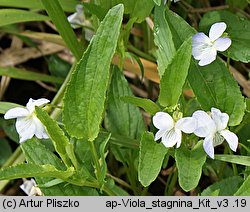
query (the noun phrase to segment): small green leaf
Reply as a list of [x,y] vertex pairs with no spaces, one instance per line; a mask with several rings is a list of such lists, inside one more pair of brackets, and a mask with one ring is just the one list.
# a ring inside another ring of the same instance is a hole
[[158,112],[160,111],[160,109],[158,105],[151,100],[149,99],[143,98],[132,96],[124,96],[119,98],[126,103],[127,103],[140,107],[146,111],[148,113],[152,115],[153,115]]
[[[156,45],[158,48],[156,52],[157,56],[157,60],[158,70],[159,75],[161,78],[169,64],[176,52],[176,51],[173,40],[171,31],[168,22],[166,21],[165,14],[165,8],[163,4],[160,6],[156,6],[154,16],[155,14],[154,21],[154,41]],[[179,69],[178,71],[175,71],[178,73]]]
[[80,61],[77,65],[75,70],[67,87],[64,98],[63,120],[66,129],[71,136],[79,138],[84,138],[90,140],[94,140],[98,135],[104,109],[107,88],[108,88],[110,64],[115,51],[119,35],[123,14],[123,5],[117,5],[110,10],[100,25],[88,48]]
[[233,163],[246,166],[250,166],[250,156],[246,156],[234,155],[218,154],[216,154],[215,157],[216,161],[217,160]]
[[230,196],[234,194],[242,183],[243,182],[243,178],[239,176],[232,176],[234,177],[229,177],[213,184],[208,187],[204,190],[202,191],[201,196]]
[[[200,30],[205,31],[207,32],[211,25],[217,22],[223,21],[227,24],[227,28],[226,31],[228,35],[232,41],[232,43],[229,49],[228,48],[230,59],[231,57],[233,60],[240,61],[246,63],[250,62],[250,21],[239,16],[228,11],[212,11],[207,13],[203,16],[203,17],[200,23]],[[225,52],[224,52],[225,55],[229,54]]]
[[250,194],[250,175],[249,175],[240,187],[236,192],[234,195],[237,196],[249,196]]
[[139,160],[138,173],[139,177],[138,175],[139,180],[144,187],[146,187],[150,185],[157,177],[161,169],[164,158],[168,151],[168,150],[162,143],[158,143],[154,141],[154,136],[152,133],[148,132],[144,132],[141,139],[140,144]]
[[54,145],[55,149],[60,156],[63,161],[67,166],[71,166],[71,162],[73,163],[76,168],[77,166],[77,162],[74,153],[72,144],[70,143],[68,139],[65,135],[63,131],[58,125],[55,120],[54,120],[42,109],[38,107],[37,106],[35,110],[38,118],[42,122],[46,129]]
[[68,21],[62,8],[58,0],[41,0],[42,3],[46,11],[51,19],[55,25],[59,33],[72,53],[76,58],[78,60],[81,58],[82,54],[82,48],[78,41],[76,36]]
[[24,107],[20,105],[15,103],[7,102],[0,101],[0,114],[4,114],[10,109],[17,107]]
[[202,172],[202,167],[204,164],[206,160],[206,155],[203,149],[202,142],[203,141],[199,141],[192,150],[187,149],[184,144],[179,148],[175,150],[175,155],[176,165],[178,170],[178,174],[179,184],[184,191],[189,191],[193,189],[198,185]]
[[48,16],[43,15],[36,13],[24,10],[14,9],[0,9],[0,27],[11,24],[23,22],[36,21],[46,21],[50,19]]
[[16,68],[12,67],[0,67],[0,76],[6,76],[17,79],[34,81],[38,80],[46,82],[55,83],[59,83],[59,84],[63,83],[64,79],[60,77],[51,76],[39,73],[34,72]]
[[50,177],[62,179],[66,179],[73,175],[74,173],[74,169],[75,168],[71,167],[64,171],[56,169],[54,166],[48,164],[44,165],[40,165],[29,163],[25,163],[27,164],[19,164],[5,168],[0,169],[0,180],[13,179],[21,178],[36,177]]
[[160,81],[160,90],[159,101],[161,105],[165,107],[168,106],[174,106],[178,103],[179,97],[180,97],[182,93],[182,89],[187,77],[190,63],[191,55],[191,53],[192,39],[190,38],[184,42],[180,47],[171,61],[163,75]]

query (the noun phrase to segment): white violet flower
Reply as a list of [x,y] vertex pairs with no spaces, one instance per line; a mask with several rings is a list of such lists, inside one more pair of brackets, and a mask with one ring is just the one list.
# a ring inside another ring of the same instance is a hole
[[182,136],[182,132],[189,133],[193,133],[196,128],[196,119],[189,117],[181,118],[175,122],[175,121],[168,113],[162,112],[157,112],[153,117],[153,123],[155,127],[160,130],[155,134],[155,140],[159,140],[161,138],[162,143],[168,148],[168,147],[172,147],[176,144],[177,149],[179,146],[180,148]]
[[42,98],[37,100],[33,100],[31,97],[26,105],[26,108],[20,107],[13,108],[7,111],[4,116],[5,119],[10,119],[17,118],[16,123],[16,129],[18,133],[20,138],[19,142],[21,143],[27,140],[32,138],[34,135],[38,138],[40,139],[44,138],[45,139],[49,138],[49,137],[43,125],[40,120],[36,117],[35,110],[35,106],[43,106],[51,101],[47,100],[49,99]]
[[217,51],[221,51],[222,52],[226,50],[230,47],[231,43],[231,39],[225,36],[223,36],[224,30],[225,32],[227,25],[223,22],[219,22],[212,25],[209,32],[209,37],[203,33],[200,32],[196,34],[192,37],[192,54],[196,60],[199,60],[199,65],[202,66],[208,65],[216,59]]
[[229,145],[230,149],[234,151],[236,151],[238,144],[238,137],[232,132],[226,129],[229,119],[229,118],[228,114],[224,113],[222,113],[219,109],[213,108],[211,108],[211,116],[207,113],[203,111],[199,110],[193,113],[192,117],[194,117],[197,121],[197,127],[193,134],[197,135],[199,137],[205,138],[203,143],[203,147],[206,153],[213,159],[214,159],[214,147],[220,145],[224,140],[225,139]]
[[83,10],[83,6],[81,4],[77,4],[79,5],[76,5],[76,12],[72,14],[67,18],[69,22],[71,25],[71,27],[75,29],[81,27],[83,24],[85,20],[85,18]]

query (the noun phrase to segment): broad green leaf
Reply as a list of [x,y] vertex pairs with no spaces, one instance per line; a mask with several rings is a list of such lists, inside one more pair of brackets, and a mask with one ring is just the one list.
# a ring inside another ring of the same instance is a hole
[[[57,169],[62,170],[66,170],[65,166],[59,158],[43,145],[42,146],[41,142],[36,139],[32,139],[27,141],[22,144],[21,147],[25,155],[26,159],[29,163],[32,163],[40,165],[50,164],[52,165]],[[50,196],[82,196],[91,194],[94,195],[98,195],[97,191],[95,189],[83,187],[76,186],[65,182],[58,185],[47,188],[41,188],[42,191],[45,195]],[[49,182],[55,178],[47,177],[36,177],[36,182],[37,180],[38,186],[40,184],[44,185],[45,183]]]
[[7,102],[0,101],[0,114],[5,114],[9,109],[17,107],[24,107],[20,105],[15,103]]
[[76,36],[68,21],[62,8],[58,0],[41,0],[42,3],[45,9],[52,21],[55,25],[59,33],[65,42],[67,46],[72,53],[76,58],[78,60],[81,58],[82,54],[82,48],[78,41]]
[[46,82],[55,83],[59,83],[59,84],[63,83],[64,79],[60,77],[51,76],[44,74],[34,72],[16,68],[12,67],[0,67],[0,76],[6,76],[17,79],[34,81],[38,80]]
[[158,105],[151,100],[149,99],[143,98],[132,96],[124,96],[120,98],[120,99],[126,103],[127,103],[140,107],[146,111],[148,113],[152,115],[153,115],[158,112],[160,111],[160,109]]
[[[171,31],[165,17],[165,6],[162,4],[161,6],[157,6],[155,7],[154,18],[154,41],[156,45],[158,48],[156,52],[157,56],[157,64],[159,76],[162,77],[169,64],[176,52],[176,51],[173,40]],[[178,73],[179,69],[178,71],[175,71]]]
[[62,179],[66,179],[73,175],[74,173],[74,169],[75,168],[71,167],[64,171],[56,169],[54,166],[48,164],[44,165],[39,165],[30,163],[27,163],[23,164],[17,164],[17,165],[4,168],[0,169],[0,180],[13,179],[21,178],[36,177],[52,177]]
[[216,161],[217,160],[233,163],[246,166],[250,166],[250,156],[246,156],[234,155],[218,154],[216,154],[215,157]]
[[70,166],[72,162],[74,166],[77,167],[77,162],[73,151],[73,147],[66,136],[65,135],[63,131],[58,125],[55,120],[54,120],[42,109],[38,107],[36,107],[35,111],[38,118],[42,122],[46,129],[54,145],[55,149],[65,164],[65,165]]
[[236,192],[234,195],[237,196],[249,196],[250,194],[250,175],[249,175],[240,187]]
[[111,83],[109,90],[105,120],[106,129],[115,134],[122,135],[133,139],[140,138],[141,134],[145,129],[145,126],[143,121],[142,116],[138,108],[133,105],[123,102],[119,97],[126,96],[133,96],[131,89],[130,89],[126,80],[122,72],[115,66],[112,71],[113,73]]
[[[228,48],[230,58],[234,60],[239,61],[246,63],[250,62],[250,21],[228,11],[213,11],[206,13],[203,17],[200,23],[200,30],[203,31],[207,32],[213,23],[222,21],[226,23],[227,27],[226,31],[228,35],[232,41],[232,43],[229,49]],[[225,55],[227,55],[227,52],[224,52]]]
[[0,9],[0,27],[3,26],[11,24],[18,23],[34,21],[45,21],[49,20],[49,17],[44,15],[39,14],[37,13],[24,10],[14,9]]
[[144,132],[141,139],[140,144],[139,160],[138,175],[139,180],[144,187],[146,187],[150,185],[157,177],[158,176],[161,169],[164,158],[168,151],[168,147],[167,149],[162,143],[158,143],[154,141],[154,136],[152,133],[148,132]]
[[239,176],[232,176],[234,177],[229,177],[213,184],[208,187],[204,190],[202,191],[201,196],[231,196],[237,191],[239,187],[243,182],[243,178]]
[[111,60],[116,48],[123,15],[123,5],[117,5],[110,10],[100,25],[88,48],[80,61],[77,65],[75,70],[67,87],[64,98],[63,120],[66,129],[70,135],[79,138],[84,138],[89,140],[93,140],[97,137],[102,118],[108,85],[110,72],[109,73]]
[[0,138],[0,167],[7,161],[12,154],[12,149],[9,143],[6,139],[2,138]]
[[[35,10],[39,9],[43,9],[44,8],[40,0],[21,0],[23,1],[17,0],[1,0],[0,2],[0,6],[6,7],[10,7],[25,8]],[[75,7],[78,2],[77,0],[59,0],[59,1],[61,5],[64,10],[64,11],[71,12],[75,12]]]
[[190,38],[184,42],[180,47],[171,61],[163,75],[160,81],[160,90],[159,101],[162,106],[174,106],[178,103],[179,97],[180,97],[182,93],[182,89],[187,77],[190,63],[192,48],[191,50],[192,43],[192,39]]
[[[218,59],[209,65],[202,67],[198,65],[196,60],[192,59],[188,76],[188,81],[194,92],[202,108],[206,111],[210,111],[211,107],[219,108],[222,112],[226,112],[230,117],[229,121],[229,125],[232,126],[238,125],[241,121],[244,115],[245,107],[244,99],[241,92],[240,88],[237,84],[233,77],[229,72],[224,63]],[[176,47],[177,48],[189,37],[193,35],[195,32],[193,28],[179,16],[171,11],[167,9],[167,20],[170,25]],[[179,27],[175,27],[177,24]]]
[[202,171],[202,167],[204,164],[206,160],[206,155],[203,149],[202,142],[203,141],[199,141],[192,150],[186,149],[188,148],[184,146],[186,145],[181,145],[181,147],[175,150],[175,156],[176,164],[178,171],[178,176],[179,184],[184,191],[189,191],[195,188],[198,184],[201,177]]

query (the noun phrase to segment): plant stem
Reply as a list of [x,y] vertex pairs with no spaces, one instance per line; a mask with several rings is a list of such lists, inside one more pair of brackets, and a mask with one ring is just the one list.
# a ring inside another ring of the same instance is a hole
[[95,172],[96,172],[95,174],[98,181],[100,184],[100,179],[101,169],[98,156],[97,153],[94,143],[94,141],[90,141],[90,140],[88,141],[89,145],[92,155],[93,160],[95,165]]
[[138,49],[132,45],[130,43],[129,45],[128,43],[127,48],[132,51],[139,56],[152,62],[156,62],[155,58],[154,58],[151,56]]

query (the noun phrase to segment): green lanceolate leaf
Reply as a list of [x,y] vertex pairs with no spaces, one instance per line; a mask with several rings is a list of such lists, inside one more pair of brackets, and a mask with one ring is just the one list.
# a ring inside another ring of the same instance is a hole
[[154,141],[154,137],[152,133],[148,132],[144,132],[141,139],[140,143],[139,162],[138,170],[139,180],[144,187],[148,186],[155,180],[159,173],[161,169],[164,158],[168,151],[168,150],[162,143],[158,143]]
[[106,111],[105,124],[106,128],[111,132],[115,134],[126,136],[132,138],[132,139],[139,138],[141,134],[145,129],[144,123],[139,109],[134,106],[124,102],[119,98],[125,95],[133,96],[132,92],[128,85],[128,84],[122,72],[115,66],[113,70],[112,80],[110,85]]
[[29,163],[25,163],[27,164],[20,164],[13,166],[12,166],[5,168],[0,169],[0,180],[13,179],[21,178],[36,177],[52,177],[62,179],[66,179],[74,174],[74,168],[72,167],[64,171],[56,169],[54,166],[48,164],[44,165],[40,165]]
[[[155,7],[154,20],[154,41],[158,48],[156,52],[157,56],[157,60],[158,70],[159,75],[161,78],[165,71],[176,52],[176,51],[172,37],[172,34],[167,21],[166,22],[165,13],[165,8],[163,4],[163,2],[161,6],[157,6]],[[177,68],[176,72],[178,73],[179,71]]]
[[237,196],[249,196],[250,194],[250,175],[249,175],[240,187],[236,192],[234,195]]
[[233,163],[246,166],[250,166],[250,156],[244,156],[236,155],[232,155],[220,154],[222,155],[216,154],[215,157],[216,161],[217,160]]
[[226,52],[222,53],[226,55],[227,55],[234,60],[239,61],[246,63],[250,62],[250,21],[241,17],[238,16],[228,11],[212,11],[207,13],[203,16],[203,17],[200,23],[200,30],[203,31],[208,32],[208,31],[213,23],[222,21],[227,24],[227,28],[226,31],[228,35],[232,41],[232,43],[229,49],[228,48],[229,54]]
[[90,45],[81,59],[72,75],[71,79],[67,87],[64,98],[63,121],[67,130],[72,137],[83,138],[90,140],[94,140],[97,136],[99,132],[99,127],[101,123],[104,110],[104,105],[106,97],[106,91],[108,86],[110,71],[109,73],[111,60],[116,48],[123,15],[123,5],[117,5],[110,10],[100,25],[95,36],[92,40]]
[[49,20],[49,17],[47,16],[32,12],[24,10],[14,9],[0,9],[0,27],[3,26],[16,23],[34,21],[45,21]]
[[72,144],[70,143],[68,139],[65,135],[63,131],[58,125],[55,120],[54,120],[44,111],[41,108],[37,107],[36,108],[36,114],[45,127],[54,145],[55,149],[60,156],[63,161],[67,166],[71,166],[71,162],[73,163],[76,168],[77,166],[77,162],[74,153]]
[[51,19],[55,25],[59,33],[65,42],[67,46],[76,58],[78,60],[81,58],[82,54],[82,48],[78,41],[76,36],[68,21],[62,8],[58,0],[41,0],[42,3],[46,11]]
[[243,178],[239,176],[234,176],[222,180],[211,185],[204,190],[202,191],[201,196],[229,196],[234,195],[234,194],[242,183],[243,182]]
[[132,105],[140,107],[146,111],[148,113],[152,115],[153,115],[158,112],[160,111],[160,109],[158,105],[151,100],[149,99],[143,98],[132,96],[124,96],[120,98],[120,99],[126,103],[132,104]]
[[46,82],[57,83],[62,84],[64,80],[64,78],[52,76],[47,75],[39,73],[37,73],[30,71],[20,69],[12,67],[0,67],[0,76],[6,76],[17,79],[34,81],[38,80]]
[[175,150],[175,155],[176,165],[178,170],[178,174],[179,184],[184,191],[189,191],[193,189],[198,185],[201,175],[202,171],[202,167],[206,160],[206,155],[203,149],[202,142],[203,141],[198,142],[195,147],[191,150],[187,149],[184,144],[179,148]]
[[[239,87],[233,77],[229,72],[224,63],[218,59],[209,65],[201,67],[197,63],[194,59],[192,59],[188,76],[188,81],[194,92],[203,110],[210,111],[211,107],[219,108],[222,112],[226,112],[230,117],[229,121],[229,125],[232,126],[238,125],[241,121],[244,115],[245,107],[244,98]],[[177,48],[189,37],[193,35],[195,31],[191,26],[180,17],[176,14],[169,10],[167,10],[167,20],[170,24],[170,28],[172,32],[175,44]],[[177,25],[180,27],[175,27]]]
[[160,81],[160,90],[159,101],[162,106],[174,106],[178,103],[179,97],[180,97],[182,93],[182,89],[187,77],[190,63],[191,55],[191,50],[192,41],[190,37],[189,39],[184,42],[180,47],[171,61],[163,75]]

